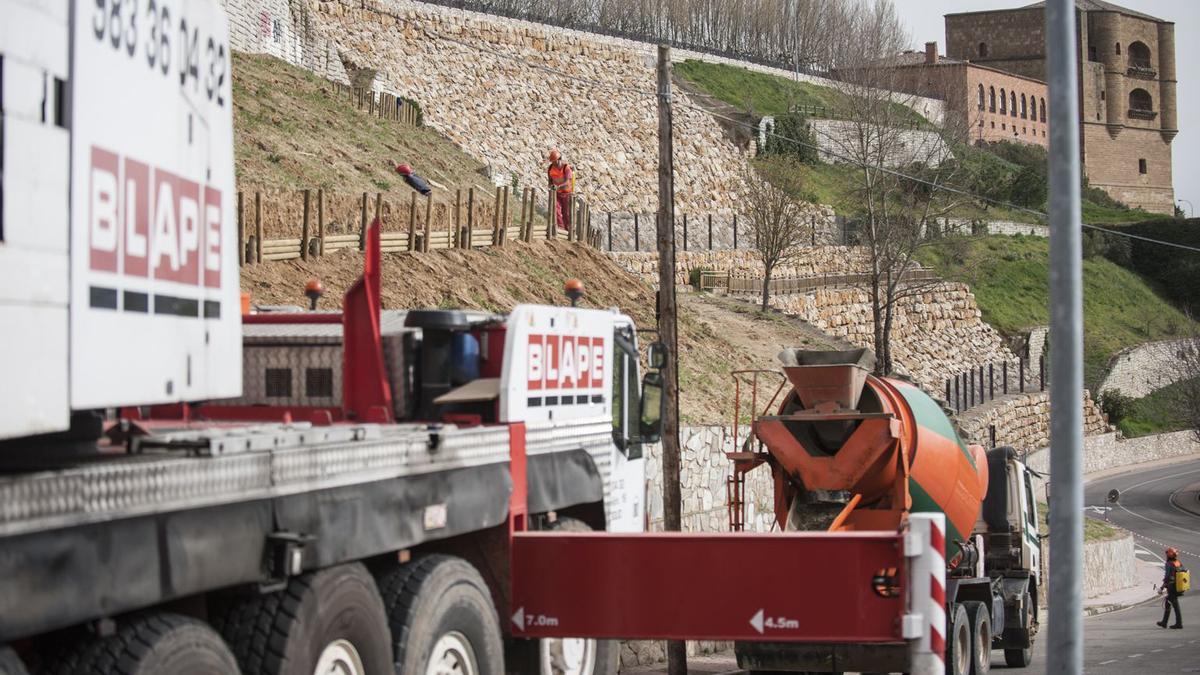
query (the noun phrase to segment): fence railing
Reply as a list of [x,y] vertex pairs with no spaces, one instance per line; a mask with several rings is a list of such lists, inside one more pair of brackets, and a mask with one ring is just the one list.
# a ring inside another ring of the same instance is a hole
[[334,82],[332,85],[335,98],[347,100],[358,109],[371,115],[395,121],[412,126],[418,126],[421,122],[419,109],[411,102],[395,95],[364,88],[358,88]]
[[[807,277],[778,278],[772,279],[769,284],[769,290],[772,295],[804,293],[823,288],[846,286],[859,286],[871,282],[872,276],[866,273],[827,275]],[[737,276],[732,273],[725,273],[724,287],[731,293],[748,293],[761,294],[763,289],[763,279],[759,277]],[[901,274],[901,283],[909,283],[940,280],[935,271],[924,269],[910,269]],[[701,290],[713,290],[721,287],[717,281],[702,273],[701,278]],[[707,280],[712,285],[707,289],[704,285]],[[722,276],[716,273],[711,276]]]
[[[1045,356],[1041,355],[1036,364],[1030,364],[1027,358],[1019,357],[1015,363],[1006,361],[981,365],[945,379],[945,401],[956,414],[994,401],[998,396],[1046,390],[1046,380]],[[1030,369],[1036,365],[1036,371]]]
[[601,231],[591,225],[592,212],[584,200],[572,198],[568,207],[570,227],[557,227],[553,191],[549,191],[548,207],[543,218],[537,207],[541,190],[523,190],[520,204],[510,203],[510,189],[498,186],[492,199],[490,217],[476,207],[485,197],[477,199],[475,189],[458,190],[454,204],[441,205],[453,215],[441,228],[434,226],[434,198],[411,192],[407,209],[393,209],[389,216],[384,213],[382,193],[363,192],[359,204],[360,215],[357,232],[326,233],[324,189],[298,191],[296,198],[302,200],[302,218],[295,225],[300,237],[266,239],[264,233],[262,192],[254,192],[252,214],[246,214],[245,193],[238,192],[238,237],[239,263],[244,265],[276,260],[306,259],[341,249],[364,250],[366,230],[372,213],[387,227],[381,234],[381,251],[386,252],[415,251],[456,248],[464,249],[503,245],[514,240],[556,239],[581,242],[598,249],[602,246]]

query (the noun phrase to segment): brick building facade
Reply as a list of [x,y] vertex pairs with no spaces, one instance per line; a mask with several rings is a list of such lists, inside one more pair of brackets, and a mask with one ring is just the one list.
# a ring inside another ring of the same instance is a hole
[[937,43],[929,42],[924,54],[911,52],[900,56],[892,66],[890,86],[906,93],[939,98],[945,102],[946,124],[974,142],[996,142],[1002,140],[1048,146],[1047,86],[1043,81],[961,59],[946,58],[939,55]]
[[[1171,142],[1178,132],[1174,24],[1100,0],[1076,0],[1077,10],[1083,169],[1091,184],[1127,204],[1154,212],[1172,213],[1174,208]],[[1046,67],[1043,3],[1022,8],[945,15],[948,57],[1038,80],[1045,79]]]

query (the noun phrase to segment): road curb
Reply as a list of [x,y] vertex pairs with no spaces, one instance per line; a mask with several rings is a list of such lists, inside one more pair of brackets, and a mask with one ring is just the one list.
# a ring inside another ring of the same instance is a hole
[[1200,517],[1200,483],[1196,483],[1172,494],[1169,498],[1170,503],[1179,509],[1193,515]]
[[1153,602],[1157,597],[1157,593],[1151,593],[1145,598],[1139,601],[1124,603],[1113,603],[1084,607],[1084,615],[1089,617],[1103,615],[1135,607]]

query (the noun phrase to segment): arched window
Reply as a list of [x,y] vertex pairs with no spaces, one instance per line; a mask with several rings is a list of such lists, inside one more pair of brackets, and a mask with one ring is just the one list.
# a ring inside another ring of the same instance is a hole
[[1017,115],[1017,100],[1015,92],[1010,92],[1010,112],[1011,116],[1016,117]]
[[1144,69],[1151,69],[1151,54],[1149,46],[1139,41],[1128,44],[1128,57],[1130,67]]
[[1129,116],[1138,119],[1153,119],[1157,116],[1153,109],[1153,104],[1151,95],[1144,89],[1138,88],[1132,90],[1129,95]]
[[1040,113],[1040,122],[1046,122],[1046,115],[1047,115],[1045,99],[1040,97],[1039,101]]
[[1005,89],[1001,87],[1000,92],[1000,114],[1007,114],[1007,98]]
[[979,57],[984,58],[988,57],[988,46],[986,42],[981,42],[978,46],[978,53]]
[[1021,111],[1020,115],[1023,119],[1027,118],[1027,113],[1028,109],[1027,106],[1027,102],[1025,94],[1021,94],[1020,103],[1021,101]]
[[1115,54],[1117,55],[1121,55],[1121,46],[1119,42],[1115,44]]
[[982,111],[985,107],[985,94],[983,85],[979,83],[978,88],[978,109]]
[[996,110],[996,92],[994,87],[989,87],[989,111],[994,113]]
[[1036,97],[1030,96],[1029,99],[1030,106],[1029,117],[1032,120],[1037,121],[1037,101]]

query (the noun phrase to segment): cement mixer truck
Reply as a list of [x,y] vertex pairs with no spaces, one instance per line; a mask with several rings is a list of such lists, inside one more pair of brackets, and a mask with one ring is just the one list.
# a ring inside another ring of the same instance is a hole
[[[774,475],[776,520],[791,532],[827,524],[829,532],[901,531],[911,514],[940,513],[945,515],[945,631],[934,647],[944,644],[946,672],[956,675],[988,673],[993,649],[1002,650],[1009,667],[1028,666],[1038,623],[1041,545],[1030,471],[1011,448],[985,449],[964,443],[943,410],[931,397],[908,381],[870,376],[872,355],[865,350],[823,352],[788,350],[780,355],[790,389],[775,412],[758,418],[751,425],[759,449],[734,454],[735,478],[765,463]],[[905,650],[877,644],[832,641],[796,643],[739,642],[738,665],[755,670],[836,672],[849,671],[909,671]],[[883,573],[876,583],[886,594],[892,573]]]

